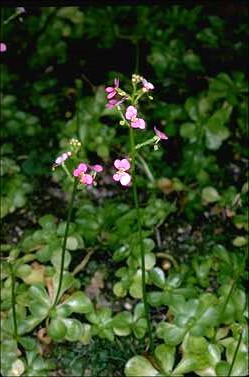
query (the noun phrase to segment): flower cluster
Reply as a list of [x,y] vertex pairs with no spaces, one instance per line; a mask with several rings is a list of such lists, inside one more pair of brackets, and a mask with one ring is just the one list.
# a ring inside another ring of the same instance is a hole
[[[144,119],[138,116],[138,111],[135,105],[144,93],[154,89],[154,85],[141,76],[135,74],[132,75],[133,93],[131,96],[119,88],[119,79],[114,79],[114,85],[106,87],[107,98],[108,102],[105,107],[112,108],[126,100],[130,100],[132,104],[126,108],[125,112],[123,113],[120,107],[117,108],[122,118],[120,124],[133,128],[146,129],[146,124]],[[103,167],[100,165],[90,165],[80,161],[76,169],[73,170],[73,176],[78,179],[81,184],[85,186],[96,184],[95,179],[97,173],[103,172]],[[130,186],[132,178],[128,171],[131,167],[129,159],[124,158],[114,160],[114,166],[117,170],[113,175],[113,180],[120,183],[123,186]],[[70,144],[72,152],[65,152],[55,160],[53,167],[61,165],[71,179],[73,179],[64,163],[72,154],[76,155],[81,147],[81,142],[76,139],[71,139]],[[158,150],[158,143],[162,140],[166,140],[169,138],[166,134],[154,127],[155,134],[152,138],[148,139],[142,143],[135,146],[135,150],[147,145],[154,144],[154,150]],[[142,83],[143,87],[136,90],[136,86],[138,83]]]
[[[119,80],[115,78],[114,81],[114,86],[106,87],[105,92],[106,90],[108,103],[107,102],[106,108],[108,108],[110,109],[120,104],[125,101],[126,97],[126,93],[121,90],[119,90]],[[121,95],[121,98],[118,97],[118,95]],[[114,98],[115,97],[117,98]]]
[[[73,176],[79,179],[80,182],[84,185],[91,185],[95,183],[95,178],[97,173],[103,171],[103,167],[100,165],[92,165],[94,166],[87,165],[84,163],[80,163],[77,168],[73,171]],[[88,173],[87,172],[89,168],[91,170],[90,174]]]

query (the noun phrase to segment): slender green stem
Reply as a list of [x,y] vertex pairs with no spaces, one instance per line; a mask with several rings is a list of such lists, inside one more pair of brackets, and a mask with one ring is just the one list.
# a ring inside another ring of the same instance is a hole
[[63,169],[69,178],[71,182],[72,181],[73,183],[74,180],[68,170],[65,164],[63,162],[62,165],[61,165]]
[[9,264],[11,276],[11,303],[13,315],[13,320],[14,332],[14,336],[16,340],[18,336],[17,323],[16,310],[15,306],[16,302],[15,297],[15,277],[12,264],[11,265],[11,261]]
[[226,301],[225,301],[221,311],[222,314],[224,312],[229,301],[235,287],[236,283],[237,280],[235,279],[232,284],[227,296]]
[[155,179],[148,165],[141,155],[137,154],[138,158],[139,159],[144,170],[149,180],[153,183],[155,182]]
[[74,183],[73,188],[71,199],[69,206],[68,214],[67,219],[65,231],[64,236],[62,249],[61,264],[60,269],[59,282],[56,295],[54,302],[53,307],[55,307],[58,301],[60,294],[62,285],[63,277],[64,263],[65,259],[66,245],[68,234],[70,221],[71,219],[74,201],[76,192],[77,185],[77,181],[78,180],[74,179]]
[[240,345],[242,340],[243,331],[242,330],[239,338],[238,343],[237,345],[234,353],[232,362],[228,373],[228,377],[230,377],[232,373],[232,371],[237,355],[237,354],[239,350]]
[[133,192],[133,198],[136,210],[137,216],[138,227],[139,241],[141,256],[142,278],[142,287],[143,301],[148,329],[149,334],[150,346],[151,352],[154,353],[154,341],[153,341],[151,325],[148,305],[147,300],[146,284],[145,257],[144,245],[143,241],[142,232],[142,224],[139,206],[137,189],[136,180],[135,163],[136,153],[134,139],[133,130],[130,126],[130,143],[132,162],[132,170],[131,168],[132,173],[133,185],[132,184]]

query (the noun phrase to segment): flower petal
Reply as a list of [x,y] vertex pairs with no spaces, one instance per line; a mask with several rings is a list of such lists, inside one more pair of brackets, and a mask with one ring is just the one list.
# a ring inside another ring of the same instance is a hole
[[82,183],[87,185],[91,185],[93,181],[93,177],[91,175],[87,174],[86,173],[83,177],[82,175],[81,182]]
[[0,52],[4,52],[8,49],[7,48],[6,44],[1,42],[0,45]]
[[138,120],[137,121],[139,126],[137,126],[141,129],[145,129],[146,125],[144,120],[142,118],[138,118]]
[[121,164],[121,160],[117,159],[114,161],[114,166],[118,169],[122,168]]
[[115,78],[114,80],[114,84],[115,88],[118,88],[119,86],[119,79]]
[[121,175],[119,173],[115,173],[113,176],[114,181],[120,181]]
[[164,133],[160,131],[155,127],[154,126],[154,130],[156,134],[159,138],[163,140],[167,140],[168,138],[168,136]]
[[103,171],[103,167],[101,165],[95,164],[97,165],[89,166],[89,167],[96,172],[102,172]]
[[109,93],[113,91],[115,89],[112,87],[106,87],[105,90],[108,94]]
[[81,173],[79,169],[75,169],[73,172],[74,177],[78,177]]
[[130,162],[126,159],[122,159],[120,162],[120,168],[124,169],[125,170],[131,169],[130,168]]
[[129,106],[126,111],[125,116],[125,117],[127,120],[131,120],[134,116],[135,118],[137,114],[137,109],[133,106]]
[[79,171],[85,173],[87,170],[87,165],[83,163],[80,163],[78,166]]
[[107,99],[109,99],[113,98],[116,94],[115,90],[114,90],[107,95]]
[[136,128],[140,128],[139,120],[137,118],[136,121],[132,121],[131,123],[131,127]]
[[131,175],[127,173],[125,173],[125,172],[121,174],[121,176],[120,181],[121,185],[126,186],[130,183],[131,179]]

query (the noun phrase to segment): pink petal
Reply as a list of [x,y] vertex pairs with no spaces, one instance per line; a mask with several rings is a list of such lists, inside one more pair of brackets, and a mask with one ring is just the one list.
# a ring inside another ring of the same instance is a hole
[[146,125],[144,120],[142,118],[138,118],[138,120],[137,121],[139,126],[137,126],[141,129],[145,129]]
[[143,86],[147,89],[150,90],[150,89],[154,89],[154,85],[146,80],[144,78],[142,81]]
[[111,92],[107,95],[107,99],[109,99],[113,98],[116,94],[115,90]]
[[122,168],[121,164],[121,160],[118,159],[114,161],[114,166],[118,169]]
[[119,173],[115,173],[113,176],[114,181],[119,181],[121,177]]
[[88,185],[91,185],[93,181],[93,179],[91,175],[87,174],[85,174],[81,179],[81,183]]
[[103,167],[100,165],[97,164],[90,167],[90,168],[96,172],[102,172],[103,171]]
[[166,134],[160,131],[155,127],[154,126],[154,130],[156,134],[160,139],[167,140],[168,138]]
[[115,104],[107,103],[105,107],[109,109],[116,107],[115,106]]
[[130,169],[130,164],[128,160],[126,159],[122,159],[120,162],[120,168],[126,170]]
[[134,116],[135,118],[137,114],[137,109],[133,106],[129,106],[126,111],[125,116],[125,117],[127,120],[131,120]]
[[120,181],[121,185],[126,186],[130,183],[131,179],[131,178],[130,174],[126,173],[122,173],[121,176]]
[[74,177],[78,177],[81,173],[79,169],[75,169],[73,172]]
[[8,49],[7,48],[6,44],[1,42],[0,45],[0,52],[4,52]]
[[140,128],[140,124],[138,119],[135,121],[131,122],[131,127],[136,128]]
[[84,174],[87,170],[87,165],[83,163],[81,163],[79,164],[77,169],[82,173],[83,172]]
[[113,91],[115,89],[112,87],[106,87],[105,90],[108,94],[109,93]]
[[119,79],[115,78],[114,81],[115,88],[118,88],[119,86]]
[[59,156],[55,161],[55,163],[59,165],[60,164],[63,162],[62,156]]

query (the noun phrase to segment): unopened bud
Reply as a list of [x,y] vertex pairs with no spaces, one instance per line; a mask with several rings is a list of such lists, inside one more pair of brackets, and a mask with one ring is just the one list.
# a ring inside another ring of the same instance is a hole
[[118,123],[122,126],[126,125],[125,124],[125,121],[123,120],[122,120]]
[[157,151],[159,149],[158,145],[155,144],[154,146],[154,150]]

